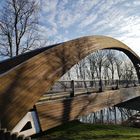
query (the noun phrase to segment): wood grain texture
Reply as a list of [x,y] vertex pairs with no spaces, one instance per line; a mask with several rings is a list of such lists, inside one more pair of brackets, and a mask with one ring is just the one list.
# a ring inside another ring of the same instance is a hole
[[[119,90],[115,90],[107,91],[100,93],[93,93],[89,95],[84,95],[78,96],[74,98],[51,101],[50,101],[39,103],[36,104],[36,107],[38,114],[42,130],[44,131],[59,125],[78,118],[79,116],[88,114],[94,112],[99,111],[107,107],[110,107],[115,105],[121,102],[128,102],[129,104],[129,100],[132,98],[137,98],[140,96],[140,87],[133,87],[129,88],[123,88]],[[122,103],[122,107],[123,107],[123,103]]]
[[111,49],[109,48],[120,50],[127,54],[132,61],[137,71],[138,76],[140,80],[139,68],[138,65],[140,64],[140,60],[138,56],[129,48],[121,42],[115,39],[109,37],[101,36],[88,36],[66,42],[44,51],[30,58],[9,70],[7,72],[0,75],[0,119],[2,123],[2,127],[5,127],[11,130],[33,106],[39,99],[43,95],[45,91],[50,89],[50,88],[54,83],[56,81],[64,74],[73,66],[82,59],[91,53],[96,51],[100,49],[107,49],[105,48]]

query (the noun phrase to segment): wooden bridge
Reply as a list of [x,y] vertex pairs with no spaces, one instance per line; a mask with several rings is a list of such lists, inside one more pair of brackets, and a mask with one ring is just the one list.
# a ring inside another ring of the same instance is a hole
[[138,104],[140,93],[139,80],[135,86],[134,86],[132,82],[130,87],[126,88],[122,85],[119,88],[117,84],[110,88],[109,85],[104,88],[102,92],[97,90],[97,88],[91,88],[86,91],[78,89],[78,91],[73,85],[69,97],[68,93],[59,95],[56,99],[57,93],[54,98],[50,98],[50,92],[47,96],[45,93],[49,91],[56,81],[62,76],[73,66],[82,59],[91,53],[101,49],[114,49],[122,51],[128,56],[134,65],[137,73],[138,79],[140,79],[140,58],[127,46],[121,42],[115,39],[109,37],[101,36],[88,36],[62,43],[39,49],[18,56],[11,59],[0,62],[0,118],[2,127],[6,128],[14,132],[18,132],[27,136],[44,131],[51,128],[66,122],[72,120],[76,119],[83,114],[86,114],[100,110],[106,107],[117,105],[118,106],[124,106],[128,108],[140,110],[139,107],[134,106],[135,98]]

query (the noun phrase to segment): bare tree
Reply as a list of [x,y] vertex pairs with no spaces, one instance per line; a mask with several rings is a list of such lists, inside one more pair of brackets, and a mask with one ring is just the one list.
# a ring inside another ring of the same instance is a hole
[[95,60],[97,64],[96,65],[98,66],[97,71],[97,76],[99,80],[102,80],[102,71],[104,64],[106,60],[106,55],[105,51],[101,50],[102,51],[97,51],[95,54]]
[[132,63],[130,62],[125,62],[124,66],[124,70],[123,74],[124,80],[129,81],[129,80],[133,80],[134,78],[134,67]]
[[122,55],[123,54],[119,53],[117,58],[115,60],[116,68],[117,74],[119,81],[120,81],[123,74],[123,64]]
[[107,59],[109,62],[110,63],[109,68],[111,72],[111,78],[112,76],[111,80],[112,78],[112,84],[114,80],[115,68],[114,70],[115,65],[115,61],[117,58],[116,59],[116,54],[114,50],[107,50]]
[[108,81],[109,84],[110,78],[109,67],[110,63],[106,58],[105,64],[104,62],[104,66],[103,69],[104,67],[103,72],[105,83],[106,85]]
[[89,72],[88,72],[90,76],[89,77],[93,80],[95,80],[96,76],[97,67],[96,63],[95,54],[92,54],[87,57],[87,58],[89,65]]
[[0,15],[0,51],[1,55],[12,57],[16,55],[16,56],[29,50],[34,46],[38,46],[39,44],[39,36],[37,28],[38,22],[38,16],[39,7],[37,2],[35,1],[37,0],[6,0],[3,7],[2,7]]

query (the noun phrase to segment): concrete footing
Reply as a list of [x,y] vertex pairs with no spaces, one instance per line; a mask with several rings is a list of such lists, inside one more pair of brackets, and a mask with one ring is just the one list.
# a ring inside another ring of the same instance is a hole
[[32,135],[40,132],[40,128],[36,112],[35,111],[31,111],[27,113],[20,121],[14,128],[12,131],[12,133],[18,133],[20,135],[24,135],[25,137],[30,136]]

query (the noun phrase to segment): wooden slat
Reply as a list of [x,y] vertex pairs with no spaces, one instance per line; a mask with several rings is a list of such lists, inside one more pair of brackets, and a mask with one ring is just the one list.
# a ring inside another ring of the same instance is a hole
[[[87,36],[89,37],[84,37],[66,42],[49,49],[27,60],[19,65],[4,73],[0,77],[0,119],[2,123],[2,127],[6,127],[10,130],[13,129],[20,120],[33,106],[45,92],[49,90],[56,80],[57,80],[64,74],[74,65],[89,54],[98,50],[101,49],[111,48],[123,51],[130,57],[134,64],[136,68],[140,80],[139,70],[137,65],[140,61],[139,57],[129,48],[124,44],[119,41],[109,37],[101,36]],[[15,64],[16,66],[19,62]]]

